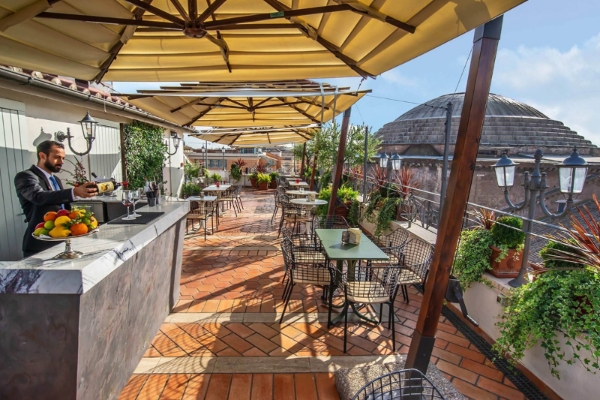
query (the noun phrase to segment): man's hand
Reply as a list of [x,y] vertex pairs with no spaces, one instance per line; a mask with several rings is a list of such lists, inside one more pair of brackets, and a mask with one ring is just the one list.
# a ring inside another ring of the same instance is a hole
[[82,198],[90,198],[96,196],[98,193],[97,189],[94,184],[90,183],[86,183],[86,184],[81,185],[73,189],[73,195]]

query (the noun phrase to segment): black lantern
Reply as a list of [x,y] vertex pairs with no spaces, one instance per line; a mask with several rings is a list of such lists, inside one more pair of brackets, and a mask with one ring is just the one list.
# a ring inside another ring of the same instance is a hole
[[98,122],[93,119],[88,112],[87,112],[85,117],[79,122],[81,126],[83,136],[86,141],[87,145],[86,151],[82,152],[78,152],[73,149],[71,141],[74,137],[70,134],[70,130],[71,129],[67,128],[67,133],[60,131],[55,133],[56,140],[62,142],[67,139],[70,150],[75,154],[79,156],[83,156],[88,154],[91,150],[92,144],[96,137],[96,131]]
[[396,153],[392,156],[391,157],[392,167],[395,172],[400,171],[401,167],[402,160],[400,156]]
[[[175,150],[172,154],[168,149],[167,154],[170,156],[174,155],[177,153],[181,140],[175,131],[171,131],[171,140],[172,140]],[[170,147],[167,140],[167,144],[166,142],[165,144],[169,150],[170,148]]]
[[508,157],[506,151],[503,151],[502,156],[494,166],[496,173],[497,182],[499,187],[508,189],[514,185],[515,169],[516,164]]
[[572,154],[557,166],[559,170],[559,184],[561,193],[566,194],[579,194],[583,191],[583,187],[585,182],[588,169],[586,160],[579,156],[576,148],[574,148]]

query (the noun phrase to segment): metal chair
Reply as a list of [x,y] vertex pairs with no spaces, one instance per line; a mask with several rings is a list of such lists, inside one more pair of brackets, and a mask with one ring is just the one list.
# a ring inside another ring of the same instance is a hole
[[276,216],[281,206],[281,200],[280,196],[285,195],[285,190],[279,186],[278,186],[276,191],[274,194],[274,211],[271,219],[271,223],[273,223],[274,219]]
[[380,249],[389,256],[389,262],[393,265],[397,265],[398,261],[397,254],[399,254],[408,241],[409,235],[410,237],[409,231],[403,228],[399,228],[394,231],[386,235],[381,235],[378,239]]
[[417,399],[421,400],[434,399],[445,399],[443,396],[430,380],[417,369],[404,369],[383,375],[369,382],[358,391],[352,398],[352,400],[384,400],[407,399]]
[[[229,206],[230,209],[233,209],[236,216],[237,218],[237,208],[236,199],[233,193],[234,190],[233,187],[229,187],[231,188],[226,189],[223,193],[218,200],[220,202],[218,203],[223,203]],[[240,211],[241,213],[241,208]]]
[[399,283],[402,287],[403,296],[407,304],[409,303],[408,289],[408,285],[413,284],[424,284],[432,259],[434,248],[430,243],[418,238],[414,238],[406,243],[406,244],[396,255],[398,261],[398,265],[402,271],[399,279]]
[[380,304],[379,317],[379,323],[382,321],[383,305],[387,303],[389,310],[389,314],[388,329],[392,328],[393,352],[396,348],[395,339],[394,312],[394,306],[393,306],[399,285],[398,279],[402,269],[398,266],[361,266],[356,264],[353,271],[342,272],[337,267],[331,266],[329,268],[331,274],[332,288],[329,292],[329,304],[330,304],[328,321],[331,321],[331,308],[333,288],[340,288],[344,294],[346,304],[344,318],[344,352],[346,352],[347,340],[348,311],[350,307],[354,308],[354,304]]
[[190,211],[186,218],[186,233],[189,233],[189,221],[193,222],[192,223],[192,230],[194,229],[194,225],[195,221],[204,221],[204,238],[206,241],[207,231],[207,224],[209,217],[211,221],[211,234],[214,234],[214,218],[213,220],[214,210],[216,205],[216,201],[190,201]]
[[315,215],[313,222],[314,229],[348,229],[349,225],[345,218],[341,216],[321,216]]
[[281,230],[284,224],[293,223],[293,231],[299,231],[299,223],[304,223],[305,225],[312,222],[310,211],[299,205],[291,203],[289,197],[285,195],[281,195],[280,199],[280,203],[282,210],[282,216],[280,221],[278,237],[279,238],[281,234]]
[[300,245],[296,245],[287,237],[282,240],[281,248],[284,257],[285,271],[284,280],[287,275],[287,283],[285,283],[283,296],[284,302],[284,306],[280,320],[282,322],[295,285],[298,284],[308,284],[323,287],[324,293],[326,293],[331,285],[331,276],[327,267],[329,262],[322,250],[314,247],[312,241],[305,246]]
[[242,187],[240,186],[234,186],[233,189],[233,195],[235,200],[238,204],[238,208],[240,211],[240,212],[244,209],[242,200],[241,193]]

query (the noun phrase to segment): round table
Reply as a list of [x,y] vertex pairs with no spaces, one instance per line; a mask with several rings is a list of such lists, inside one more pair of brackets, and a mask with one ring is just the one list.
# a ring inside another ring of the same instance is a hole
[[305,206],[318,206],[328,204],[328,201],[319,199],[315,199],[314,201],[308,201],[305,199],[294,199],[290,200],[290,203]]
[[318,193],[314,191],[309,191],[291,190],[287,190],[286,193],[287,195],[300,196],[306,196],[310,194],[314,194],[317,195]]

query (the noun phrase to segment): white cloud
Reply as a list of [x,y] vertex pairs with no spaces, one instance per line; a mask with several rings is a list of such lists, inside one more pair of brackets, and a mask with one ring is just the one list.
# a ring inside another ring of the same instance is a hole
[[397,70],[391,70],[386,72],[381,75],[381,79],[387,82],[396,84],[400,86],[409,87],[417,87],[419,84],[419,80],[414,78],[410,78],[406,76]]
[[534,106],[551,118],[558,120],[596,144],[600,144],[600,113],[596,110],[600,109],[600,33],[579,46],[575,45],[564,51],[550,47],[528,47],[522,46],[515,50],[503,49],[499,51],[494,75],[493,92],[511,97]]

